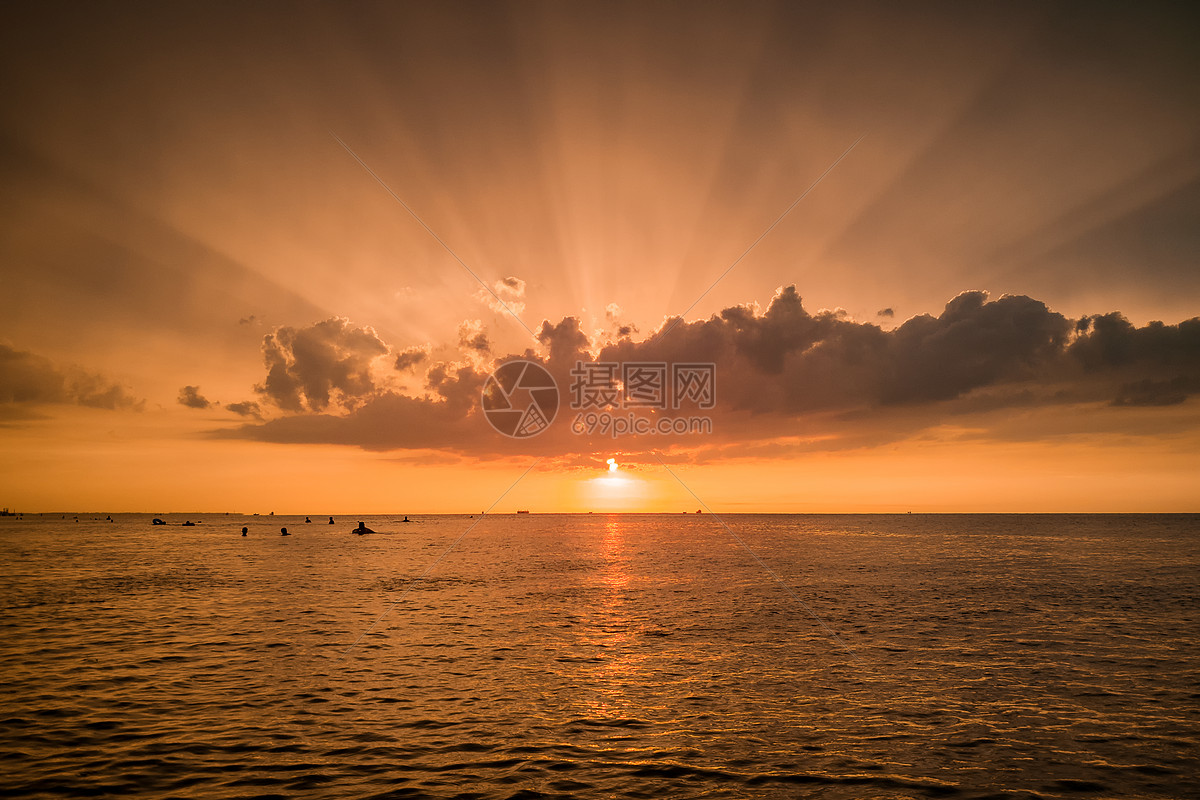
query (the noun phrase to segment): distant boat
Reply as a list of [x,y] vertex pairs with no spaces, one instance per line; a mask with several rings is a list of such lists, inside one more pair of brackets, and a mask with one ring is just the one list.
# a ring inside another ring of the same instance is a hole
[[531,511],[525,510],[518,510],[517,509],[516,514],[529,514],[530,512]]
[[0,510],[0,516],[17,516],[16,512],[12,512],[6,507]]

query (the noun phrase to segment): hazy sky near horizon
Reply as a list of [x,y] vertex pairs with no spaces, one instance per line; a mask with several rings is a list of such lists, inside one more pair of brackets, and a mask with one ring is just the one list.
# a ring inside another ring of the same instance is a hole
[[[19,507],[210,508],[479,510],[539,456],[547,458],[513,503],[554,508],[694,509],[697,501],[663,474],[656,449],[713,508],[812,510],[1193,510],[1200,438],[1200,272],[1200,60],[1195,22],[1168,4],[423,3],[91,4],[10,4],[0,11],[0,199],[0,454],[0,504]],[[519,445],[495,435],[478,414],[479,389],[496,360],[528,351],[563,382],[573,358],[715,360],[719,392],[712,437],[600,441],[557,429]],[[519,323],[338,143],[340,138],[519,316]],[[819,184],[709,292],[705,291],[827,169]],[[595,484],[613,454],[625,464],[626,484]],[[683,313],[685,322],[660,336],[665,320]]]

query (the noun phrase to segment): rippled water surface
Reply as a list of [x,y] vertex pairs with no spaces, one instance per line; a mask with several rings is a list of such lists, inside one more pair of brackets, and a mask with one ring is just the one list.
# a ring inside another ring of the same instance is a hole
[[6,796],[369,797],[824,797],[1200,797],[1200,516],[730,516],[727,523],[796,594],[792,596],[708,515],[427,517],[405,525],[392,516],[363,519],[378,535],[352,536],[350,520],[333,526],[291,517],[206,516],[198,527],[150,527],[148,515],[127,515],[113,523],[44,517],[0,518],[0,793]]

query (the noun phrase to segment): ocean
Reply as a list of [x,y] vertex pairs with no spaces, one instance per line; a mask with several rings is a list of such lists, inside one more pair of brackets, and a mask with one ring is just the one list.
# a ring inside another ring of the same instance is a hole
[[539,515],[361,517],[377,535],[350,534],[359,517],[299,516],[169,515],[169,526],[151,526],[151,514],[55,516],[0,517],[0,793],[7,797],[402,798],[917,798],[1200,797],[1200,515],[727,515],[657,515]]

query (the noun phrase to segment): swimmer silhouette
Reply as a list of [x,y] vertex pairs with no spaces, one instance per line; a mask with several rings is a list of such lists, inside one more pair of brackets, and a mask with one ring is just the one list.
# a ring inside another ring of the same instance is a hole
[[361,535],[375,532],[371,529],[367,528],[363,522],[359,520],[358,526],[353,532]]
[[282,536],[286,536],[290,535],[286,527],[283,527],[279,530],[281,530],[281,534]]
[[332,525],[335,524],[334,520],[335,519],[331,516],[330,515],[328,524]]
[[244,526],[241,530],[241,535],[243,536],[247,536],[248,530],[248,528]]
[[411,521],[409,519],[406,515],[403,520],[403,522],[407,523]]
[[306,516],[305,523],[311,523],[311,519],[310,518]]

